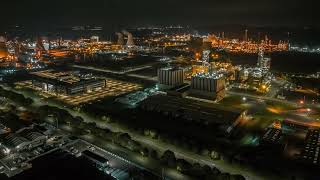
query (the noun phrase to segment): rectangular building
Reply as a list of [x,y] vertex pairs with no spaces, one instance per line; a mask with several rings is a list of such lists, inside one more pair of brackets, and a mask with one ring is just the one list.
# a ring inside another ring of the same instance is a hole
[[304,147],[302,151],[299,156],[300,161],[307,164],[311,164],[317,167],[320,167],[320,154],[319,156],[320,150],[320,129],[316,128],[318,129],[309,129],[306,136],[304,143]]
[[37,87],[42,89],[44,91],[51,93],[70,95],[79,94],[92,91],[99,88],[103,88],[106,87],[106,81],[103,79],[92,77],[83,77],[79,74],[71,71],[62,72],[51,70],[44,70],[46,71],[42,71],[30,73],[33,75],[32,84]]
[[181,68],[176,68],[168,67],[166,68],[162,68],[158,70],[158,81],[159,85],[163,87],[164,88],[171,88],[182,85],[184,81],[184,70]]
[[109,163],[108,159],[105,158],[99,155],[88,150],[86,150],[82,152],[82,156],[83,155],[87,158],[92,161],[99,167],[105,167],[109,165]]
[[222,108],[211,103],[202,102],[196,101],[190,99],[171,96],[161,95],[156,95],[150,97],[142,102],[140,106],[143,109],[147,111],[161,112],[161,113],[175,117],[180,117],[187,121],[198,121],[206,126],[211,125],[219,126],[227,132],[230,132],[240,121],[244,117],[246,113],[245,111],[228,108]]
[[225,94],[225,79],[223,75],[222,74],[212,73],[207,73],[203,74],[197,74],[191,78],[191,88],[190,93],[191,95],[196,97],[214,100],[220,100],[224,98]]
[[262,49],[259,49],[258,57],[257,66],[259,68],[266,69],[270,69],[271,65],[271,58],[269,57],[265,57],[264,53]]

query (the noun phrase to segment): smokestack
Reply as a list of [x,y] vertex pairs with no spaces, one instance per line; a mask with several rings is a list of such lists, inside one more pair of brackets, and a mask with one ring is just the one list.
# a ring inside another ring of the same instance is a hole
[[14,43],[15,47],[14,49],[15,51],[15,56],[18,57],[19,57],[19,55],[21,52],[21,45],[19,41],[17,40],[15,40],[15,45]]
[[245,32],[244,41],[246,41],[247,43],[248,39],[248,30],[246,28]]
[[118,38],[117,43],[117,45],[124,45],[124,37],[122,33],[118,32],[116,34]]

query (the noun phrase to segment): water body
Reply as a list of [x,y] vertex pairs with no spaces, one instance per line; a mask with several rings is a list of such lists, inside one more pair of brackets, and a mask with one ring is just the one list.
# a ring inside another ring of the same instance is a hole
[[[271,70],[274,71],[280,72],[299,73],[305,73],[309,74],[313,73],[320,72],[320,54],[310,53],[287,52],[284,53],[283,52],[279,53],[273,53],[268,55],[271,56],[272,61],[271,62]],[[233,63],[237,65],[243,65],[247,64],[252,66],[256,65],[258,56],[256,55],[241,54],[241,55],[232,54],[231,53],[230,58],[232,62]]]

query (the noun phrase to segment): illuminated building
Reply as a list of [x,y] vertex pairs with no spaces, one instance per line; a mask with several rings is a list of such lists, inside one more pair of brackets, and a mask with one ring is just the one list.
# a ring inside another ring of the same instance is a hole
[[206,64],[201,61],[197,61],[193,66],[192,64],[192,76],[197,75],[195,74],[208,73],[209,71],[209,64]]
[[225,94],[225,78],[222,74],[216,73],[204,73],[200,74],[197,74],[191,78],[191,87],[190,94],[200,98],[202,98],[214,100],[218,100],[218,101],[224,98]]
[[213,61],[214,62],[210,62],[211,67],[211,71],[213,71],[223,74],[225,77],[226,81],[233,80],[235,80],[235,70],[234,66],[230,63],[225,62]]
[[6,41],[5,38],[0,36],[0,59],[8,58],[6,57],[9,55],[8,50],[6,45]]
[[162,68],[158,70],[158,82],[160,86],[161,89],[167,89],[179,86],[183,84],[184,80],[184,71],[182,68],[178,68],[168,67],[166,68]]
[[209,60],[210,56],[209,56],[211,51],[209,50],[204,50],[202,54],[202,60],[205,62],[209,62]]
[[34,77],[32,80],[32,85],[48,93],[52,93],[64,95],[71,95],[88,92],[94,91],[94,90],[106,87],[106,81],[102,79],[91,77],[87,77],[79,74],[75,72],[62,72],[51,70],[47,70],[43,71],[40,71],[31,73]]
[[258,56],[257,67],[264,69],[270,69],[271,63],[271,58],[267,57],[264,56],[264,53],[262,48],[260,48],[259,51]]
[[249,76],[249,74],[248,70],[247,70],[244,68],[240,67],[236,67],[235,70],[235,80],[237,81],[241,81],[239,82],[247,80]]
[[[243,38],[243,40],[235,39],[228,39],[225,37],[219,37],[215,35],[209,35],[205,38],[202,40],[205,42],[210,42],[213,48],[220,48],[236,53],[242,52],[247,53],[251,53],[251,54],[259,52],[259,48],[263,48],[266,52],[275,52],[288,51],[288,43],[284,41],[279,41],[279,43],[277,44],[272,44],[272,41],[268,39],[267,35],[264,40],[257,42],[251,40],[248,36],[248,30],[245,30]],[[224,32],[223,35],[224,36]]]
[[99,36],[93,36],[89,39],[91,39],[91,43],[92,42],[98,43],[99,41]]
[[42,55],[43,54],[47,52],[47,51],[44,46],[43,41],[41,37],[38,37],[37,40],[35,49],[36,53],[36,55],[39,59]]

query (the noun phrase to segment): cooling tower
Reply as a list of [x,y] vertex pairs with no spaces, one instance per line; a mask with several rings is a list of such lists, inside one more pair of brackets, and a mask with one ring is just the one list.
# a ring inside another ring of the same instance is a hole
[[124,37],[122,33],[117,32],[116,34],[118,38],[117,43],[117,45],[124,45],[125,44],[124,41]]
[[127,38],[127,42],[126,45],[129,46],[134,46],[135,45],[133,39],[133,35],[127,31],[122,31],[123,34],[127,36],[128,40]]

